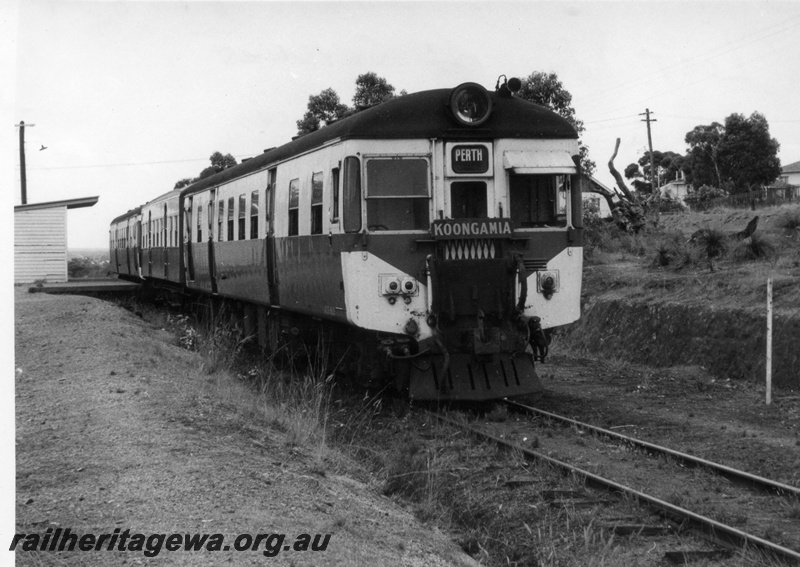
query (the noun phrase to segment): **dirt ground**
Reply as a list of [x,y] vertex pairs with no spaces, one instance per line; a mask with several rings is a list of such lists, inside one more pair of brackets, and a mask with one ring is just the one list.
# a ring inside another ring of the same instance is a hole
[[[116,305],[88,297],[30,294],[18,287],[15,293],[16,532],[30,534],[68,528],[76,534],[130,533],[151,534],[223,534],[230,551],[162,551],[152,560],[141,551],[16,551],[17,565],[119,565],[156,563],[182,565],[252,564],[325,565],[470,565],[474,562],[437,529],[424,526],[380,492],[357,465],[341,457],[318,459],[309,447],[290,446],[279,430],[241,419],[240,414],[226,409],[226,401],[211,398],[203,383],[209,379],[199,371],[200,356],[175,346],[175,338]],[[277,557],[264,557],[267,539],[257,551],[234,551],[232,543],[238,534],[287,534]],[[287,549],[300,534],[332,534],[325,551]]]

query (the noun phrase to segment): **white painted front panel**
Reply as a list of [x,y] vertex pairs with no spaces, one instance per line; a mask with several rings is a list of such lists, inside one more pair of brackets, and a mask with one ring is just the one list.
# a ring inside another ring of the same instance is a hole
[[427,312],[427,282],[418,281],[418,292],[412,296],[409,304],[405,303],[402,296],[398,296],[394,305],[390,304],[382,293],[381,276],[394,275],[400,278],[413,276],[406,274],[373,254],[359,251],[341,253],[345,293],[345,303],[348,321],[359,327],[383,332],[403,334],[406,323],[412,318],[417,322],[419,334],[413,338],[420,340],[430,337],[432,333],[426,322]]

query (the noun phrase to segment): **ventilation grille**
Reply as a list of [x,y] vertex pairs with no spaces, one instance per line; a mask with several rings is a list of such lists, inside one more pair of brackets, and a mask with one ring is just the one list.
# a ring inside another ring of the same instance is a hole
[[462,239],[458,240],[449,240],[444,243],[444,260],[469,260],[494,259],[498,253],[498,249],[493,239]]
[[523,258],[523,263],[525,268],[527,272],[541,271],[546,269],[548,261],[547,258]]

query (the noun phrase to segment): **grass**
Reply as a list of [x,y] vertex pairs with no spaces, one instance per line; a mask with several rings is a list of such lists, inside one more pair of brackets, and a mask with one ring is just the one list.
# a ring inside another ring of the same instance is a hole
[[[748,308],[760,308],[764,301],[766,279],[771,278],[782,289],[780,298],[776,298],[776,310],[800,303],[800,238],[797,231],[800,220],[800,204],[753,211],[723,210],[699,213],[688,212],[661,217],[636,235],[624,233],[611,224],[595,220],[586,222],[584,287],[589,296],[618,289],[621,296],[651,301],[695,301]],[[734,236],[757,214],[759,218],[758,228],[751,237],[740,240]]]
[[783,231],[785,236],[796,239],[800,238],[800,208],[783,212],[776,222],[776,226]]
[[229,320],[227,311],[222,308],[210,322],[202,323],[185,314],[167,315],[165,326],[175,334],[177,342],[182,347],[199,353],[201,357],[200,370],[207,378],[205,385],[208,396],[236,412],[243,422],[261,423],[284,434],[286,444],[308,446],[314,449],[317,457],[321,460],[327,452],[327,426],[333,385],[331,376],[327,375],[324,352],[319,349],[315,355],[303,350],[306,360],[302,371],[279,368],[276,363],[282,352],[265,355],[253,347],[251,338],[244,336],[241,329]]

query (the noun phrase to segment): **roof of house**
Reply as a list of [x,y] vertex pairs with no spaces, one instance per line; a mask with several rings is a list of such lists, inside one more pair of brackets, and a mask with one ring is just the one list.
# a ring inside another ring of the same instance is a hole
[[[593,176],[589,176],[588,180],[590,185],[593,185],[603,191],[614,194],[615,190],[609,188]],[[592,192],[590,188],[587,192]]]
[[61,207],[65,207],[68,209],[87,207],[94,206],[98,201],[100,197],[89,197],[64,200],[39,203],[32,204],[18,205],[14,207],[14,211],[19,211],[43,209]]
[[800,161],[795,162],[782,167],[782,173],[800,173]]

